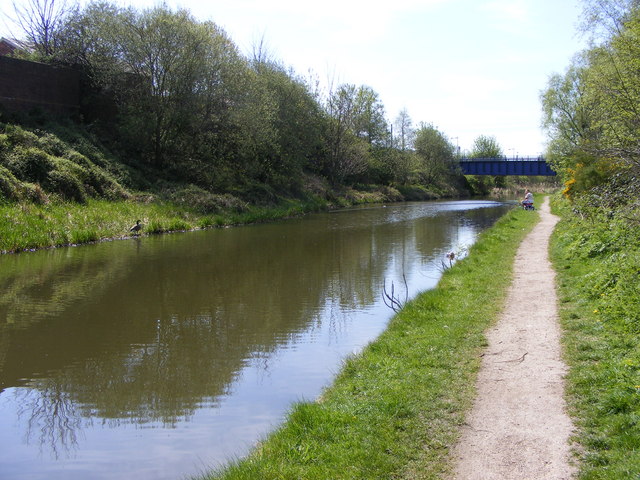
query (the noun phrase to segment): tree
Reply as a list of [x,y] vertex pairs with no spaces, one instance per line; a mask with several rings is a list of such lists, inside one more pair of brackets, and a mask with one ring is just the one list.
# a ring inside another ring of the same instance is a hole
[[583,147],[589,144],[595,144],[599,135],[595,122],[598,106],[589,101],[586,93],[587,89],[586,79],[588,67],[588,58],[585,54],[576,57],[564,75],[555,74],[549,79],[547,89],[542,93],[541,98],[543,113],[543,126],[550,140],[547,150],[547,157],[557,172],[562,173],[575,169],[577,163],[584,163],[585,159],[583,154],[578,162],[575,158]]
[[[471,154],[468,156],[471,158],[496,158],[504,156],[502,150],[495,136],[480,135],[474,141]],[[475,189],[478,190],[484,190],[488,189],[490,184],[499,188],[505,186],[504,176],[492,176],[482,180],[478,180]]]
[[211,22],[197,23],[186,10],[171,11],[165,6],[142,11],[119,8],[105,2],[93,2],[71,16],[65,27],[65,40],[62,54],[67,61],[84,65],[96,88],[111,95],[119,107],[118,134],[135,151],[157,167],[176,166],[195,153],[205,158],[224,157],[237,148],[233,132],[237,131],[238,111],[247,95],[247,64],[223,31]]
[[336,183],[342,182],[349,177],[362,173],[366,170],[368,163],[368,153],[367,142],[356,135],[353,130],[356,116],[358,112],[356,108],[358,89],[354,84],[342,84],[334,92],[330,92],[326,108],[330,118],[327,135],[328,149],[328,157],[324,172],[330,180]]
[[595,43],[602,42],[607,42],[612,38],[621,34],[625,27],[624,26],[633,11],[638,9],[640,2],[639,0],[583,0],[583,8],[581,30],[583,34],[590,35],[591,41]]
[[[259,181],[267,182],[280,188],[293,188],[300,180],[304,169],[315,170],[324,158],[324,128],[326,124],[326,116],[305,83],[291,71],[274,61],[268,60],[258,62],[254,59],[252,63],[254,74],[249,85],[251,96],[255,96],[255,100],[240,126],[243,138],[242,144],[251,144],[255,155],[246,161],[255,166]],[[259,128],[262,132],[269,135],[258,136]],[[249,125],[253,125],[251,130],[245,128]]]
[[369,87],[365,86],[361,86],[356,90],[353,105],[353,113],[351,121],[351,127],[356,136],[365,140],[372,146],[386,146],[388,143],[389,133],[385,116],[385,109],[377,93]]
[[444,134],[431,124],[422,124],[415,134],[415,151],[419,160],[418,173],[420,179],[423,184],[430,184],[442,179],[450,174],[454,165],[455,151],[455,146],[448,140]]
[[397,139],[395,143],[402,152],[413,147],[413,141],[415,136],[415,132],[412,127],[412,121],[406,108],[404,108],[399,113],[395,120],[394,125],[396,126],[397,134]]
[[496,138],[492,136],[481,135],[475,138],[470,158],[494,158],[503,156],[502,150]]
[[26,36],[27,41],[33,44],[37,54],[43,57],[50,57],[55,53],[61,41],[60,34],[68,15],[72,12],[73,8],[68,6],[66,0],[29,0],[23,3],[13,3],[16,19],[18,24]]
[[628,13],[627,19],[622,30],[611,40],[610,44],[595,48],[590,51],[590,66],[587,71],[586,79],[588,104],[597,107],[597,116],[594,121],[599,134],[597,141],[585,146],[590,153],[603,157],[615,158],[634,168],[640,168],[640,146],[638,142],[640,138],[640,78],[638,74],[640,67],[640,9]]

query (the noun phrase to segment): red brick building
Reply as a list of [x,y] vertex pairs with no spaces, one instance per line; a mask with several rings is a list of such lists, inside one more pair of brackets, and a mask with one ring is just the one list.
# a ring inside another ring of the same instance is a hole
[[19,50],[23,48],[19,42],[15,40],[9,39],[2,37],[0,40],[0,55],[5,56],[12,54],[14,51]]

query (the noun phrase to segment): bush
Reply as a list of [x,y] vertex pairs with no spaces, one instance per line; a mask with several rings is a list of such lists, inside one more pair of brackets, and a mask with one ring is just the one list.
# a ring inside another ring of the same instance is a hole
[[5,134],[0,134],[0,161],[2,161],[3,155],[5,152],[9,151],[10,145],[10,143],[7,135]]
[[14,201],[19,200],[20,196],[20,183],[12,173],[6,168],[0,165],[0,200],[7,200]]
[[49,198],[46,192],[42,188],[39,184],[25,182],[20,185],[21,195],[21,199],[29,201],[33,203],[42,205],[49,202]]
[[46,132],[42,132],[42,135],[38,139],[38,146],[43,150],[51,155],[59,157],[64,156],[68,149],[68,147],[65,142],[64,142],[54,134]]
[[194,185],[190,185],[182,189],[178,190],[170,195],[170,199],[178,204],[188,206],[193,208],[197,211],[204,214],[218,213],[224,211],[244,212],[249,208],[246,203],[230,194],[221,195],[212,193]]
[[71,200],[81,203],[85,203],[87,199],[87,194],[81,179],[85,171],[79,166],[67,160],[61,159],[56,159],[56,168],[50,172],[46,180],[46,186],[52,192],[60,194],[66,200]]
[[39,141],[38,137],[35,133],[25,130],[19,126],[11,124],[7,124],[4,126],[4,130],[10,144],[17,146],[30,147],[39,147]]
[[124,188],[110,175],[98,167],[88,158],[84,155],[74,150],[72,150],[66,153],[65,159],[82,169],[79,173],[80,178],[88,191],[87,193],[94,197],[103,197],[109,199],[120,199],[127,198],[128,195]]
[[398,186],[398,189],[406,201],[419,201],[430,200],[436,197],[424,187],[420,185],[413,185],[411,186]]
[[53,169],[53,162],[51,156],[42,150],[34,147],[27,147],[17,146],[8,156],[6,163],[7,168],[19,179],[23,181],[36,182],[42,182],[47,178],[49,171]]

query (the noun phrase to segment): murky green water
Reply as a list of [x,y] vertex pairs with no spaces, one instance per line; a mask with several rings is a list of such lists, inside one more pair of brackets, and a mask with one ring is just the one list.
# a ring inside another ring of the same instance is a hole
[[406,204],[327,213],[271,224],[155,237],[0,257],[0,479],[174,479],[195,474],[244,453],[281,420],[292,401],[315,398],[334,376],[345,356],[362,348],[384,329],[393,312],[382,303],[383,284],[404,295],[403,274],[407,280],[409,297],[436,284],[446,252],[469,246],[480,232],[510,207],[492,202],[464,201]]

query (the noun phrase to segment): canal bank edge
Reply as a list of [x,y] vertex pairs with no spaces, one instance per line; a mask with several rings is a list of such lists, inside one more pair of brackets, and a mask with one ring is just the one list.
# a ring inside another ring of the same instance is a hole
[[[400,194],[387,187],[383,187],[378,191],[358,191],[350,189],[332,195],[331,201],[322,198],[294,199],[282,199],[278,204],[269,206],[246,205],[241,211],[231,208],[210,214],[201,213],[187,206],[163,201],[117,201],[90,199],[83,203],[66,202],[60,203],[18,203],[0,204],[0,254],[25,252],[62,247],[72,247],[116,240],[123,240],[158,234],[175,233],[269,222],[300,216],[310,213],[337,209],[359,205],[392,203],[406,201]],[[134,232],[130,231],[138,218],[141,222],[141,228]]]
[[475,380],[480,364],[480,354],[486,345],[485,330],[492,325],[503,307],[513,275],[513,263],[518,246],[539,219],[538,213],[514,208],[481,236],[466,257],[445,272],[437,287],[421,294],[406,305],[390,322],[385,332],[358,355],[347,359],[339,375],[317,402],[302,402],[293,406],[284,424],[261,442],[248,457],[216,470],[207,477],[211,479],[264,478],[430,478],[446,476],[451,473],[450,450],[456,441],[475,394]]

